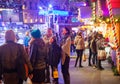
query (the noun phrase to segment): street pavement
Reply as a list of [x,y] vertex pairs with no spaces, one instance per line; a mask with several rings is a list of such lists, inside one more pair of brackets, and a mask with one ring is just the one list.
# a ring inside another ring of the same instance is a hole
[[[70,80],[71,84],[120,84],[120,76],[114,76],[114,75],[111,69],[111,65],[109,64],[108,63],[106,59],[106,61],[102,61],[102,64],[104,68],[104,70],[99,70],[96,68],[95,68],[88,66],[88,60],[85,60],[87,61],[82,63],[84,67],[82,68],[74,67],[75,61],[75,57],[71,57],[70,64],[70,69],[69,67],[70,75]],[[61,67],[59,64],[59,84],[64,84],[62,75],[61,71]]]

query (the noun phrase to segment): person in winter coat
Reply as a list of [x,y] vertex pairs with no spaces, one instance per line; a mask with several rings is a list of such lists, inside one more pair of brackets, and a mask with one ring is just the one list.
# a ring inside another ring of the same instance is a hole
[[70,84],[70,78],[69,69],[70,55],[70,49],[71,43],[70,30],[69,29],[65,27],[66,28],[63,28],[62,32],[63,38],[62,36],[61,42],[62,54],[63,52],[62,57],[62,70],[64,82],[64,84]]
[[[99,34],[97,44],[97,50],[99,51],[100,50],[104,50],[105,52],[105,45],[104,47],[105,40],[102,34]],[[102,59],[98,58],[97,57],[98,61],[97,64],[97,68],[100,70],[104,70],[104,68],[103,68],[101,63]]]
[[[19,66],[17,64],[17,60],[19,56],[20,54],[21,58],[22,59],[18,59],[23,61],[27,64],[29,72],[29,73],[33,73],[32,72],[33,69],[29,59],[28,60],[28,55],[25,51],[23,46],[22,45],[15,42],[16,38],[16,36],[13,30],[7,30],[5,34],[5,42],[4,44],[0,46],[0,80],[2,80],[3,78],[4,84],[23,84],[23,79],[19,77],[24,74],[20,73],[22,74],[18,74],[18,71],[17,73]],[[19,52],[19,55],[18,54]]]
[[88,35],[88,43],[89,55],[88,62],[88,66],[92,66],[91,62],[92,56],[92,52],[90,47],[92,38],[92,35]]
[[34,29],[36,30],[31,31],[31,35],[32,37],[30,43],[30,51],[29,56],[30,54],[30,60],[33,67],[33,76],[32,80],[33,84],[43,84],[45,80],[45,75],[46,61],[46,52],[47,54],[46,50],[46,46],[42,38],[41,37],[41,33],[39,29]]
[[92,52],[93,58],[92,60],[93,64],[93,68],[96,68],[97,66],[97,34],[93,34],[90,46]]
[[48,27],[47,32],[44,36],[43,39],[45,43],[47,48],[47,53],[46,62],[46,66],[45,73],[46,71],[45,76],[45,81],[46,83],[50,83],[50,70],[48,62],[49,58],[48,60],[49,55],[49,53],[48,55],[50,45],[49,41],[52,36],[53,36],[53,32],[51,28],[49,28]]
[[51,66],[52,70],[52,75],[54,84],[58,84],[58,78],[54,77],[54,72],[57,71],[58,73],[58,65],[60,61],[61,55],[61,48],[57,43],[56,37],[54,35],[50,40],[50,44],[51,44],[49,48],[49,65]]
[[85,45],[84,40],[82,36],[82,33],[81,32],[77,32],[77,36],[75,38],[74,43],[76,47],[77,56],[75,64],[75,68],[77,66],[78,58],[79,60],[79,67],[83,67],[82,64],[82,60],[83,52],[85,48]]

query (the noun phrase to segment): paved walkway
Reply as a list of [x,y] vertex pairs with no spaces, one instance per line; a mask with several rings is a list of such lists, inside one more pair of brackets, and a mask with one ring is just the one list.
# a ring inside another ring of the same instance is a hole
[[[104,68],[105,69],[101,71],[93,68],[93,67],[88,66],[88,61],[87,63],[88,59],[86,62],[83,62],[83,66],[85,67],[81,68],[77,68],[79,67],[75,68],[74,66],[75,60],[75,58],[71,58],[70,64],[70,68],[69,71],[70,69],[71,84],[120,84],[120,76],[114,76],[112,70],[111,71],[111,66],[106,62],[108,61],[103,61],[102,64]],[[64,84],[63,82],[62,73],[61,75],[60,65],[59,67],[59,78],[60,76],[59,80],[60,84]]]

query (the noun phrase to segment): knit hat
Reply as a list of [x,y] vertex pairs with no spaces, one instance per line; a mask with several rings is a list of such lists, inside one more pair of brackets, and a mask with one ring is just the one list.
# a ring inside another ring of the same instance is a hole
[[41,37],[41,33],[39,29],[36,29],[31,31],[31,36],[34,38],[40,38]]

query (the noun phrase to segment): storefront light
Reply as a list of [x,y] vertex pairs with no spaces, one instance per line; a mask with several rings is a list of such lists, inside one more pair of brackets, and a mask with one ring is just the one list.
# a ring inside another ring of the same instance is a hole
[[42,18],[40,18],[40,22],[43,22]]
[[101,22],[103,21],[99,19],[99,22]]
[[109,22],[110,21],[108,17],[106,20],[106,22]]
[[24,22],[27,23],[27,19],[24,19]]
[[33,23],[33,21],[34,20],[30,19],[30,23]]
[[16,33],[18,30],[17,28],[14,29]]
[[54,7],[50,4],[49,3],[49,8],[50,8]]
[[115,22],[118,22],[118,19],[115,19]]
[[40,7],[38,8],[41,10],[44,8]]
[[7,27],[4,27],[4,30],[7,30]]
[[39,21],[37,20],[39,19],[35,19],[35,22]]

